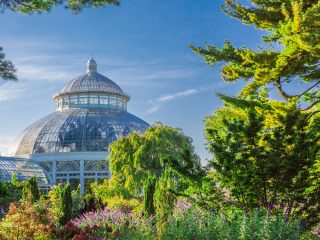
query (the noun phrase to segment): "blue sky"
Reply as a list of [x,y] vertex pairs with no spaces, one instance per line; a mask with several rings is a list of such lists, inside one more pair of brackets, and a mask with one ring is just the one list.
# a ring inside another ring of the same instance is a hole
[[206,43],[222,46],[226,38],[236,45],[256,48],[261,42],[261,37],[263,33],[228,17],[220,11],[219,6],[223,1],[211,0],[124,0],[120,7],[109,7],[97,9],[86,9],[76,16],[70,11],[60,8],[53,9],[49,14],[33,15],[23,15],[7,11],[0,15],[0,43],[9,59],[13,60],[18,70],[19,82],[10,83],[0,80],[0,152],[4,154],[10,152],[10,145],[21,131],[38,119],[56,110],[52,95],[57,92],[72,78],[86,71],[85,62],[93,55],[98,63],[98,71],[114,81],[132,97],[127,110],[152,124],[159,121],[174,127],[182,128],[185,134],[193,138],[196,151],[204,162],[212,157],[205,148],[205,141],[203,137],[203,119],[214,112],[216,108],[221,106],[221,102],[214,96],[214,92],[222,92],[229,95],[237,95],[243,83],[223,83],[218,68],[212,68],[205,64],[200,56],[193,53],[188,46],[191,43],[197,46],[202,46]]

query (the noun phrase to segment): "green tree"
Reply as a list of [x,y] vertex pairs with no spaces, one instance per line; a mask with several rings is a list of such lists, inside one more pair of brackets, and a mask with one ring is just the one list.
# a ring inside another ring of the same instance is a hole
[[22,199],[29,202],[33,203],[39,200],[40,196],[39,187],[38,189],[37,181],[35,177],[32,177],[26,181],[22,190]]
[[148,215],[152,215],[155,214],[154,197],[155,190],[156,186],[156,180],[154,176],[148,176],[144,186],[144,208],[146,212]]
[[[209,45],[204,48],[191,46],[194,51],[204,57],[204,59],[208,64],[213,65],[220,62],[225,63],[221,70],[222,76],[224,80],[233,82],[242,79],[248,82],[239,95],[244,98],[257,92],[263,86],[275,86],[281,97],[287,101],[296,102],[296,108],[303,110],[312,110],[316,111],[320,101],[320,66],[319,60],[320,54],[320,45],[319,41],[320,37],[320,2],[316,0],[250,0],[246,6],[244,1],[225,0],[225,5],[222,6],[222,10],[228,15],[254,27],[265,31],[269,35],[264,36],[265,47],[260,47],[259,50],[253,50],[246,47],[240,48],[236,47],[228,41],[225,42],[224,47],[220,49],[215,46]],[[300,87],[300,92],[296,93],[289,93],[290,83],[296,86],[301,81],[305,87]]]
[[5,80],[17,80],[17,78],[15,74],[16,70],[12,62],[8,60],[6,60],[5,55],[3,52],[3,48],[1,46],[0,49],[0,78],[2,78]]
[[[109,149],[110,153],[109,158],[110,168],[112,175],[112,179],[119,184],[122,184],[134,194],[138,194],[144,191],[145,195],[145,209],[147,213],[152,213],[154,208],[158,215],[159,211],[157,200],[154,195],[160,186],[164,185],[163,179],[175,182],[165,189],[170,192],[175,196],[183,194],[186,189],[193,184],[199,183],[203,173],[198,156],[194,152],[191,139],[183,134],[181,130],[163,125],[150,126],[142,135],[136,132],[131,133],[127,136],[122,138],[111,144]],[[170,177],[163,178],[168,170],[170,173]],[[170,196],[170,199],[175,199]]]
[[61,216],[59,220],[59,223],[62,225],[66,224],[72,217],[72,195],[71,191],[70,184],[66,184],[61,190],[60,195],[60,206]]
[[28,14],[48,12],[54,7],[61,5],[67,9],[71,9],[74,13],[78,13],[80,11],[84,8],[89,7],[102,7],[108,5],[119,5],[120,1],[118,0],[95,0],[91,1],[85,0],[78,1],[74,0],[64,0],[66,1],[56,0],[41,1],[33,0],[0,0],[0,11],[10,10]]
[[312,217],[314,222],[320,220],[319,212],[320,208],[319,187],[309,188],[319,180],[319,174],[316,178],[317,162],[320,158],[320,118],[315,116],[310,119],[310,113],[300,111],[296,109],[295,104],[287,104],[258,97],[247,100],[219,95],[224,101],[226,107],[217,110],[215,114],[206,118],[205,125],[205,136],[208,141],[210,151],[214,154],[214,158],[209,165],[214,168],[215,179],[219,181],[220,187],[228,190],[234,202],[248,209],[256,207],[260,205],[265,206],[275,205],[283,208],[287,216],[304,214],[307,219],[311,217],[310,212],[315,212]]
[[[320,67],[319,59],[320,55],[320,45],[318,40],[320,36],[320,1],[308,0],[259,0],[243,1],[225,0],[222,10],[228,15],[267,33],[263,38],[264,44],[256,50],[245,47],[238,48],[227,40],[222,48],[210,45],[204,48],[191,46],[194,51],[202,56],[207,63],[213,66],[219,63],[223,63],[221,70],[223,80],[230,82],[245,80],[247,83],[238,96],[233,98],[220,95],[224,102],[226,107],[217,110],[215,114],[206,119],[205,134],[214,157],[210,164],[213,170],[213,182],[218,182],[218,186],[228,190],[235,202],[249,208],[253,207],[259,204],[267,205],[271,202],[283,206],[288,216],[292,214],[306,214],[310,219],[312,211],[314,221],[319,221],[319,189],[316,185],[320,178],[316,163],[319,158],[319,137]],[[267,94],[275,87],[284,102],[270,101]],[[301,87],[296,87],[299,83],[303,83]],[[289,92],[295,88],[295,92]]]
[[174,189],[175,181],[174,175],[170,170],[166,169],[166,170],[162,176],[160,177],[156,183],[155,189],[154,196],[155,209],[157,209],[157,216],[159,221],[166,224],[166,220],[171,217],[177,199],[174,193],[171,189]]

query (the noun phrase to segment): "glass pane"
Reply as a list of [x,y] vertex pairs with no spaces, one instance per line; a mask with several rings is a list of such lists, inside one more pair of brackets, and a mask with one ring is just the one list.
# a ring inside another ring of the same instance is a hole
[[108,104],[108,97],[100,97],[100,104]]
[[70,104],[78,104],[78,98],[76,97],[70,97]]
[[89,103],[92,104],[98,104],[98,96],[90,96],[89,99]]
[[107,110],[103,111],[99,110],[92,110],[75,108],[71,108],[63,112],[55,112],[38,121],[29,127],[22,135],[19,146],[17,150],[18,155],[39,153],[58,152],[70,152],[93,151],[107,151],[109,144],[121,137],[135,130],[142,132],[148,127],[148,124],[136,117],[126,112],[116,113],[112,110]]
[[117,102],[117,99],[112,97],[110,99],[110,105],[115,106],[116,106]]
[[88,104],[88,98],[86,97],[79,97],[79,104]]

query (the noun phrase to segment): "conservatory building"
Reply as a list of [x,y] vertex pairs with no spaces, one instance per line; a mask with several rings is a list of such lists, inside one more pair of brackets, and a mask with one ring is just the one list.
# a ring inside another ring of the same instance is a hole
[[[37,121],[23,131],[17,139],[15,158],[18,161],[23,161],[35,171],[42,177],[40,184],[55,185],[59,183],[69,183],[74,190],[80,183],[82,192],[85,187],[94,182],[98,184],[102,179],[110,177],[109,167],[106,161],[109,144],[133,131],[144,132],[149,126],[146,122],[135,116],[127,112],[127,104],[130,99],[115,82],[97,72],[97,63],[92,57],[87,64],[87,72],[69,81],[53,98],[57,105],[56,111],[48,115]],[[46,179],[42,179],[45,174]]]

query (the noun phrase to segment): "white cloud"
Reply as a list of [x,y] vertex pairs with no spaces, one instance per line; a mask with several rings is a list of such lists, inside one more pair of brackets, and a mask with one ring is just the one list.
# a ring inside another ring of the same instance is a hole
[[174,80],[184,80],[193,78],[197,73],[198,69],[191,69],[175,67],[169,69],[168,66],[162,66],[158,63],[151,63],[141,62],[138,64],[132,65],[128,65],[123,64],[123,66],[119,68],[115,68],[107,71],[106,72],[102,71],[102,74],[106,73],[108,77],[109,76],[117,81],[121,82],[121,85],[126,86],[139,86],[144,85],[163,86],[169,84]]
[[186,90],[170,94],[164,94],[154,100],[149,100],[148,103],[150,105],[148,109],[147,110],[146,115],[148,115],[156,112],[160,110],[163,104],[171,101],[177,99],[175,98],[180,98],[187,97],[193,95],[199,94],[199,93],[210,89],[206,88],[192,88]]
[[19,87],[14,83],[6,83],[1,86],[0,87],[0,102],[3,102],[12,100],[18,98],[23,95],[24,91],[24,90]]
[[160,108],[160,106],[158,105],[154,105],[150,107],[147,111],[148,114],[151,114],[157,112]]
[[0,140],[0,155],[5,156],[13,156],[15,152],[15,148],[14,143],[13,145],[14,140],[13,136],[7,135],[2,135],[1,133]]
[[196,94],[201,90],[197,89],[193,88],[194,89],[190,89],[183,91],[171,94],[167,94],[160,96],[157,100],[161,102],[174,100],[176,98],[180,97],[184,97]]
[[67,81],[79,74],[77,74],[73,71],[68,69],[64,69],[58,66],[46,66],[44,65],[40,66],[35,64],[33,65],[30,64],[26,65],[22,64],[17,66],[18,70],[17,74],[19,79],[35,81],[39,80],[50,81]]
[[147,110],[145,115],[153,114],[154,113],[160,110],[163,105],[174,100],[178,98],[182,98],[187,97],[205,92],[214,90],[224,86],[224,82],[218,82],[220,83],[216,83],[206,86],[200,87],[187,89],[179,92],[171,93],[164,94],[155,99],[152,99],[148,101],[149,107]]

